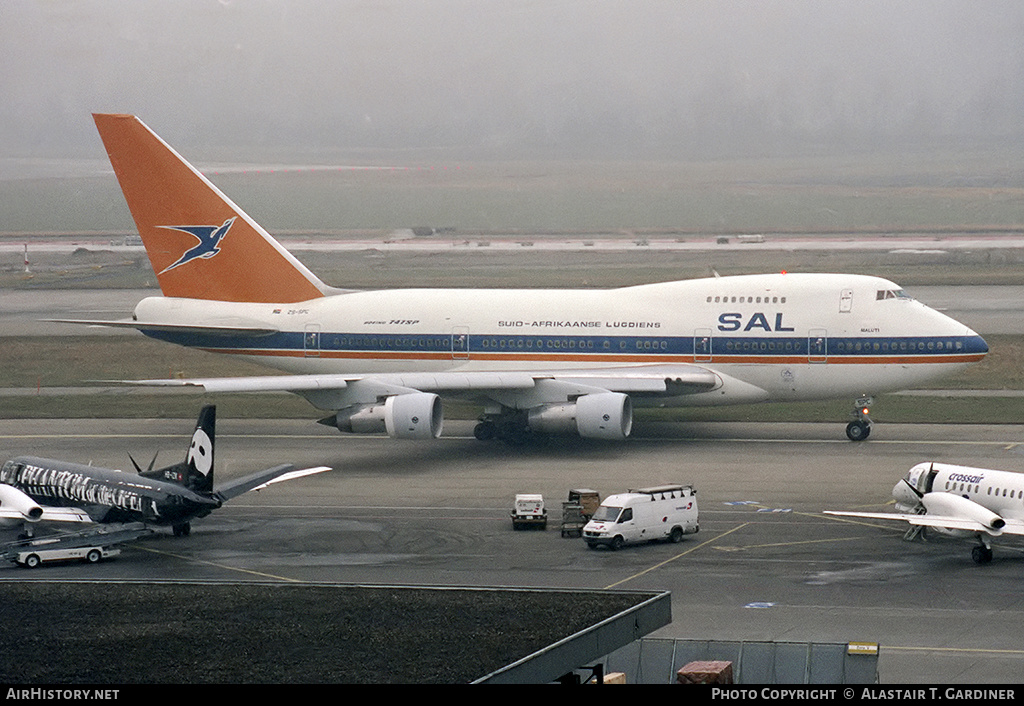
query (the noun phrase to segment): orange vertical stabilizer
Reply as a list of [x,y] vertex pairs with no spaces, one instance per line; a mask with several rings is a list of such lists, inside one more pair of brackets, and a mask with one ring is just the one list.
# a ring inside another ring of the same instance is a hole
[[95,122],[161,288],[164,296],[236,302],[287,303],[303,301],[323,296],[326,286],[235,204],[134,115],[94,114]]

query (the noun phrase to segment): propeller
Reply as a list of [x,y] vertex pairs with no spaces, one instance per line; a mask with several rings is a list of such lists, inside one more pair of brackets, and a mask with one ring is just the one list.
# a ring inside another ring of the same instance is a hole
[[905,485],[906,484],[919,499],[923,498],[924,493],[916,488],[905,478],[901,479]]
[[[142,470],[130,453],[129,452],[129,457],[132,463],[136,470],[139,474],[143,474]],[[154,455],[147,469],[147,472],[153,470],[159,451],[157,451]]]

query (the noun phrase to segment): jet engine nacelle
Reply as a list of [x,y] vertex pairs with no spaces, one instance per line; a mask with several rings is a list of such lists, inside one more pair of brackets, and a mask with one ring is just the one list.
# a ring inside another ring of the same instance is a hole
[[17,512],[22,515],[23,519],[15,522],[38,522],[42,517],[43,513],[43,509],[28,496],[24,493],[16,488],[5,484],[0,484],[0,507]]
[[528,426],[536,432],[559,434],[575,433],[584,438],[623,440],[630,435],[632,423],[632,407],[630,398],[626,394],[609,392],[583,395],[574,402],[559,403],[544,405],[531,409],[528,414]]
[[441,400],[437,395],[430,393],[411,393],[387,397],[383,403],[356,405],[337,411],[333,424],[342,432],[361,433],[386,433],[393,438],[430,439],[439,437],[443,426],[443,414]]
[[922,495],[921,502],[929,514],[970,520],[978,523],[984,527],[990,535],[1000,535],[1006,523],[1002,517],[977,503],[961,496],[945,492],[933,492]]

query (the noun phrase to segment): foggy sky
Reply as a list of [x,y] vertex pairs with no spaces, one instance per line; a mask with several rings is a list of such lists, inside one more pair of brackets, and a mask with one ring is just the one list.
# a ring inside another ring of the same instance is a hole
[[1024,135],[1024,5],[1018,0],[702,0],[219,0],[4,0],[0,9],[0,157],[102,157],[90,112],[132,112],[186,154],[205,148],[383,156],[403,150],[436,150],[453,154],[497,158],[638,156],[699,157],[824,149],[869,149],[982,141],[1016,146]]

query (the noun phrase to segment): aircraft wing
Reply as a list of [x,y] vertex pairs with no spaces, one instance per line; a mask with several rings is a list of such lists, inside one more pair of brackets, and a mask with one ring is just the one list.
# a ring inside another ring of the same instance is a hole
[[42,513],[32,514],[26,514],[16,509],[0,508],[0,520],[5,521],[28,522],[57,522],[80,523],[93,523],[94,521],[86,511],[76,508],[71,508],[40,506]]
[[81,523],[90,523],[95,522],[86,511],[79,508],[47,506],[38,504],[27,495],[18,489],[7,484],[0,484],[0,524],[8,525],[18,523],[58,522]]
[[332,400],[322,408],[340,408],[348,405],[373,402],[383,396],[419,392],[487,396],[501,401],[514,398],[519,408],[546,402],[563,401],[568,397],[597,392],[618,392],[639,396],[672,396],[712,391],[723,384],[720,375],[700,365],[672,365],[632,366],[616,368],[537,371],[481,371],[358,375],[324,374],[192,379],[165,379],[118,382],[146,386],[199,386],[208,392],[293,392],[304,396],[316,403],[315,397],[329,394]]
[[878,513],[831,511],[825,510],[825,515],[871,519],[905,521],[912,525],[944,529],[982,532],[992,535],[1007,534],[1024,535],[1024,522],[1009,519],[1001,530],[995,530],[979,521],[964,517],[924,514]]
[[331,470],[330,467],[322,466],[296,470],[290,463],[277,466],[253,473],[225,484],[218,488],[215,494],[222,501],[226,501],[250,491],[259,490],[272,484]]
[[82,523],[93,523],[95,522],[87,512],[78,508],[51,507],[45,506],[40,521],[43,522],[59,522]]

